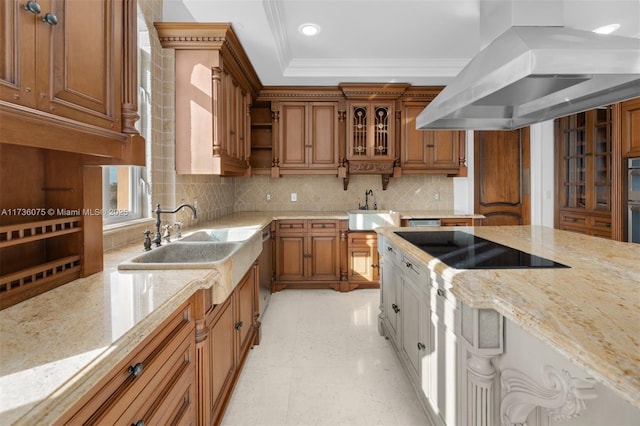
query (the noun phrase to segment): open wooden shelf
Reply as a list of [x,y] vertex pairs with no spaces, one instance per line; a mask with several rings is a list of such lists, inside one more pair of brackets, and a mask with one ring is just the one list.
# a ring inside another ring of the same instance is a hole
[[67,282],[73,279],[80,277],[82,265],[80,255],[75,255],[58,259],[5,275],[0,277],[0,309],[3,309],[14,304],[16,300],[24,299],[26,293],[41,293],[43,288],[52,288],[57,286],[61,282]]
[[81,220],[80,216],[71,216],[68,217],[10,225],[0,226],[0,248],[2,248],[63,235],[82,231]]

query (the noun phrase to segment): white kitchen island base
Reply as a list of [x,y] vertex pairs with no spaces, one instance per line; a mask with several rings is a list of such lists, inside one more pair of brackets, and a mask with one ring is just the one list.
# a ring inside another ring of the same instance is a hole
[[[638,318],[628,324],[616,324],[616,311],[601,317],[597,312],[611,302],[600,297],[587,306],[575,299],[565,305],[567,310],[577,309],[585,324],[563,324],[563,313],[545,311],[531,292],[531,286],[544,285],[543,298],[562,296],[551,278],[547,284],[535,271],[514,273],[504,270],[490,274],[449,268],[388,230],[379,231],[381,275],[380,333],[391,341],[412,384],[434,425],[580,425],[591,426],[640,424],[639,397],[625,391],[638,373],[637,350],[636,359],[616,361],[615,356],[598,358],[600,347],[589,347],[584,344],[594,337],[607,351],[618,347],[633,354]],[[498,289],[494,297],[483,292],[483,303],[464,299],[475,287],[486,293],[482,285],[483,276],[492,276],[492,288]],[[573,265],[573,270],[565,270],[564,274],[545,271],[546,276],[564,281],[568,276],[579,277],[580,271]],[[630,347],[616,341],[617,327],[628,328],[631,338]],[[633,313],[638,300],[631,293],[629,302],[617,303],[617,309]],[[628,360],[631,367],[617,375],[603,375],[602,371],[612,371]],[[587,293],[590,283],[573,281],[575,292]],[[604,335],[596,320],[609,324],[611,335]],[[595,335],[586,337],[575,332],[577,326]],[[518,304],[516,309],[504,302],[505,294]],[[528,324],[526,332],[516,321]],[[553,329],[557,334],[545,334],[546,329]],[[495,286],[497,276],[504,286]],[[625,288],[625,280],[615,282]],[[465,286],[458,292],[455,286]],[[555,234],[554,242],[561,242]],[[530,313],[525,318],[520,312]]]

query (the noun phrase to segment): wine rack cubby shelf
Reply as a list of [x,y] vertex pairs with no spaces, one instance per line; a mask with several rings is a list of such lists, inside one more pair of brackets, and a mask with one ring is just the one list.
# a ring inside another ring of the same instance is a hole
[[82,231],[80,216],[70,216],[72,217],[59,218],[4,226],[0,226],[0,248],[2,248],[63,235]]

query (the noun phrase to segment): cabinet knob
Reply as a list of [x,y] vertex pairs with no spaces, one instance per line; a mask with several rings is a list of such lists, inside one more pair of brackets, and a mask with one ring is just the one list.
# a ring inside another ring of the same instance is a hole
[[133,366],[129,366],[128,368],[128,372],[134,377],[136,377],[140,376],[143,370],[143,365],[142,363],[138,363]]
[[242,327],[243,325],[243,321],[239,321],[235,326],[234,328],[239,331]]
[[418,341],[417,346],[418,350],[422,350],[426,349],[426,347],[423,343],[419,342]]
[[392,304],[392,308],[396,314],[399,313],[400,309],[399,308],[396,304]]
[[54,26],[58,24],[58,19],[54,14],[50,13],[46,13],[44,16],[44,17],[41,18],[43,22],[45,22],[50,25]]
[[140,420],[136,422],[131,424],[131,426],[144,426],[144,421],[142,420]]
[[436,291],[437,295],[443,297],[445,296],[445,291],[441,289],[438,288]]
[[388,246],[387,249],[389,252],[393,252],[394,251],[392,247]]
[[41,12],[41,8],[39,4],[35,1],[31,0],[24,4],[23,7],[24,9],[36,15],[37,15]]

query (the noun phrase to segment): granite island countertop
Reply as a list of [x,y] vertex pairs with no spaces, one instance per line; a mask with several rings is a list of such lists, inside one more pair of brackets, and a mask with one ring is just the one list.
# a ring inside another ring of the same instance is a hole
[[[179,306],[200,288],[211,288],[219,279],[218,272],[210,270],[174,270],[118,271],[117,264],[140,254],[142,250],[142,239],[137,243],[104,253],[104,271],[71,282],[11,307],[0,311],[0,418],[3,424],[19,424],[50,423],[60,416],[124,358]],[[313,212],[307,211],[275,211],[271,212],[239,212],[184,230],[184,236],[199,229],[248,226],[262,227],[277,219],[327,219],[348,220],[346,211]],[[460,215],[453,211],[421,212],[421,214],[465,217],[474,215]]]
[[[640,245],[615,241],[537,226],[505,226],[501,227],[459,227],[455,229],[558,262],[571,267],[558,269],[511,269],[459,270],[450,267],[395,234],[399,228],[377,228],[377,232],[387,238],[399,249],[425,265],[432,271],[444,278],[445,287],[461,302],[475,308],[493,309],[556,350],[635,406],[640,406]],[[401,228],[407,232],[434,232],[439,228]]]

